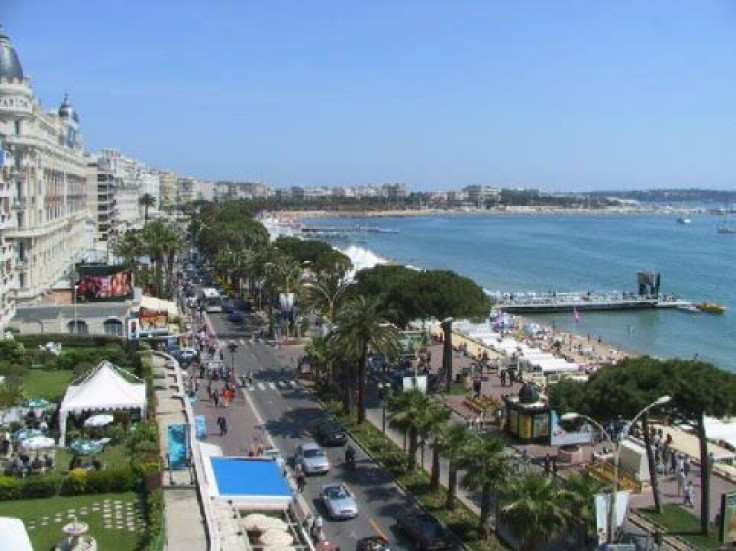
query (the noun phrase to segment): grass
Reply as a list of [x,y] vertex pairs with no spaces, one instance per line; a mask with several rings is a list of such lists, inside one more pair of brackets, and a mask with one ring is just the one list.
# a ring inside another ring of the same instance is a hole
[[477,538],[477,528],[480,518],[461,502],[457,499],[454,512],[445,509],[446,490],[442,486],[438,492],[430,491],[430,476],[419,467],[413,474],[406,471],[406,454],[377,428],[368,422],[358,427],[353,417],[343,416],[341,403],[334,401],[323,401],[325,406],[370,454],[374,460],[390,471],[399,484],[406,488],[421,505],[454,532],[468,548],[474,551],[493,551],[506,549],[493,534],[485,542]]
[[55,402],[60,401],[68,385],[71,381],[74,375],[72,371],[68,370],[55,370],[31,369],[26,372],[23,377],[23,388],[25,393],[31,398],[36,398],[40,397]]
[[[128,501],[140,504],[140,497],[133,492],[66,497],[57,497],[40,499],[0,502],[0,516],[5,516],[19,518],[24,521],[35,550],[53,549],[55,545],[59,543],[63,536],[61,528],[72,520],[68,518],[68,510],[75,509],[79,520],[89,524],[89,534],[97,539],[98,549],[109,551],[128,551],[136,549],[139,539],[143,533],[144,525],[136,524],[136,531],[129,531],[127,526],[122,529],[105,527],[102,509],[95,511],[90,510],[93,504],[101,504],[105,499],[123,502],[123,512]],[[62,515],[62,522],[54,522],[54,517],[58,514]],[[78,515],[83,506],[87,511],[87,515]],[[41,525],[43,517],[48,517],[46,526]],[[111,518],[115,518],[114,510]]]
[[[103,452],[95,456],[102,462],[105,468],[127,467],[130,463],[129,451],[123,443],[116,445],[110,445],[106,446]],[[69,464],[74,454],[66,449],[59,448],[56,452],[56,467],[55,471],[58,473],[67,473],[69,470]],[[83,463],[90,463],[92,460],[92,456],[81,456]]]
[[665,534],[676,535],[689,543],[696,548],[704,551],[717,550],[721,548],[717,535],[713,533],[706,537],[700,534],[700,519],[676,504],[666,504],[663,508],[663,513],[660,515],[649,509],[641,509],[637,511],[639,513],[662,529]]
[[470,390],[462,383],[452,383],[449,392],[445,393],[448,395],[466,395],[470,393]]

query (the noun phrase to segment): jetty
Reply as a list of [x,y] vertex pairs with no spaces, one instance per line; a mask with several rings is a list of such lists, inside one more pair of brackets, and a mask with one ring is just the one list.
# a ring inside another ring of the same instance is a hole
[[545,313],[628,310],[665,308],[692,311],[697,307],[692,301],[682,299],[674,295],[664,295],[660,293],[660,274],[647,271],[637,273],[638,292],[598,292],[592,291],[580,292],[512,293],[498,293],[490,295],[496,300],[495,309],[510,313]]
[[380,233],[393,234],[398,233],[398,230],[367,226],[358,226],[336,227],[310,227],[304,226],[300,228],[301,233],[304,234],[319,236],[332,235],[339,235],[359,233]]

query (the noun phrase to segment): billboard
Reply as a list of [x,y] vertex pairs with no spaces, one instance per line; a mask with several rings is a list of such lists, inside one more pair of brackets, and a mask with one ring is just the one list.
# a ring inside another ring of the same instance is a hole
[[[610,524],[612,509],[611,496],[610,492],[605,494],[597,494],[594,498],[594,504],[596,516],[596,527],[599,543],[604,543],[607,539]],[[625,524],[628,511],[629,491],[620,491],[616,492],[614,521],[616,529],[614,533],[620,529]]]
[[554,446],[558,446],[576,444],[587,444],[593,442],[594,438],[594,432],[592,426],[588,422],[583,419],[570,422],[561,422],[556,412],[553,409],[550,413],[550,423],[551,427],[550,444]]
[[397,339],[400,346],[401,356],[415,358],[419,352],[426,350],[427,339],[427,335],[425,331],[400,331]]
[[721,543],[731,543],[736,542],[736,492],[722,494],[721,503],[720,526],[718,527],[720,538]]
[[120,266],[92,265],[79,265],[75,268],[79,276],[75,283],[76,291],[76,300],[82,302],[125,301],[133,298],[133,277],[131,271]]
[[168,331],[168,312],[164,310],[152,310],[144,308],[140,308],[139,313],[139,322],[140,332],[145,333],[159,333]]

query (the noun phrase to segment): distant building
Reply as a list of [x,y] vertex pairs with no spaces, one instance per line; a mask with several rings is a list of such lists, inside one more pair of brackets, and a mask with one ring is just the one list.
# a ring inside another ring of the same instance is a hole
[[274,195],[274,190],[266,184],[254,182],[217,181],[214,185],[214,200],[226,200],[251,199],[258,198],[266,198]]
[[81,259],[84,250],[85,224],[89,215],[86,205],[87,160],[84,155],[79,116],[66,96],[56,112],[45,112],[39,100],[35,97],[30,80],[24,74],[19,58],[7,35],[0,29],[0,177],[0,331],[5,327],[15,308],[15,301],[37,300],[50,291],[55,282],[67,277],[73,263]]
[[463,188],[463,191],[466,195],[467,201],[478,207],[484,206],[487,201],[499,199],[501,190],[495,187],[478,185],[470,185]]
[[179,177],[172,171],[162,170],[158,171],[160,191],[160,205],[163,210],[167,210],[175,208],[177,201],[177,185]]
[[189,177],[180,177],[177,182],[177,195],[176,204],[180,207],[193,202],[197,200],[200,192],[200,184],[196,179]]

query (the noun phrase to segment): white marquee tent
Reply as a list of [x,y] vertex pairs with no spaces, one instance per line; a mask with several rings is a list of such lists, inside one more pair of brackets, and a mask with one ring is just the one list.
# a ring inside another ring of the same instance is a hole
[[[59,417],[60,436],[59,445],[64,447],[67,420],[69,413],[81,413],[87,411],[106,411],[140,409],[141,415],[145,417],[146,407],[146,384],[140,379],[107,361],[102,361],[100,364],[68,387],[60,408]],[[129,382],[128,379],[134,379],[140,382]]]
[[11,549],[14,551],[33,551],[32,545],[23,521],[16,518],[4,517],[0,517],[0,538],[3,543],[3,549]]

